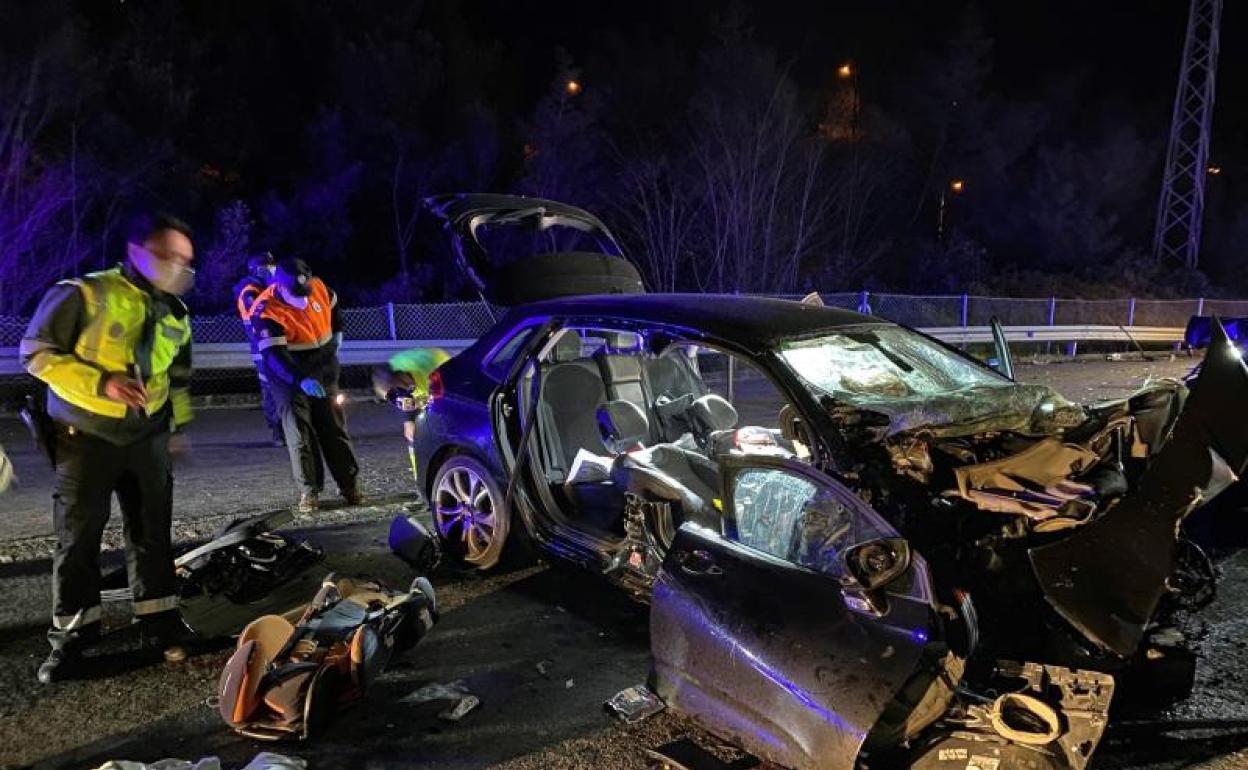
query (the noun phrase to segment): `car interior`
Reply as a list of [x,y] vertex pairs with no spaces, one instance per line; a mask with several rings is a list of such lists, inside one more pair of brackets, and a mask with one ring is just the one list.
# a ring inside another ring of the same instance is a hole
[[[625,493],[633,493],[647,500],[670,503],[675,527],[687,520],[719,529],[719,457],[725,453],[758,452],[802,458],[805,448],[786,437],[779,427],[785,404],[778,388],[743,358],[666,336],[619,329],[571,327],[563,329],[540,361],[540,390],[536,403],[536,461],[566,519],[581,528],[606,536],[624,536]],[[739,403],[755,424],[743,425]]]

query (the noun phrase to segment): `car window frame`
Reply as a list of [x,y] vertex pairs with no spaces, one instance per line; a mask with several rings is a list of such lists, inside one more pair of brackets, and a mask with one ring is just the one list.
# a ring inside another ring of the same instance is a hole
[[[503,335],[481,358],[481,372],[497,383],[505,382],[512,370],[513,365],[523,354],[532,334],[546,323],[545,319],[526,318]],[[526,338],[518,343],[515,353],[504,361],[499,357],[506,348],[522,335]]]

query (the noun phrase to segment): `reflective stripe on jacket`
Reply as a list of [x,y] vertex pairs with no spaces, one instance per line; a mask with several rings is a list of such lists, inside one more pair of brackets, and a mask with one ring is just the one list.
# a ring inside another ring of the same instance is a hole
[[248,340],[253,360],[259,361],[258,337],[256,330],[252,321],[252,317],[257,301],[265,289],[265,284],[252,276],[246,276],[235,285],[236,309],[241,320]]
[[191,325],[184,303],[168,294],[154,299],[151,288],[135,284],[141,280],[120,267],[57,283],[44,298],[21,342],[20,355],[28,372],[48,384],[52,395],[74,409],[53,410],[53,416],[74,423],[75,410],[107,420],[78,426],[89,432],[108,433],[108,420],[133,421],[127,405],[104,396],[102,387],[106,373],[123,373],[141,378],[148,394],[143,416],[153,418],[170,403],[176,426],[188,422],[192,416],[189,396]]

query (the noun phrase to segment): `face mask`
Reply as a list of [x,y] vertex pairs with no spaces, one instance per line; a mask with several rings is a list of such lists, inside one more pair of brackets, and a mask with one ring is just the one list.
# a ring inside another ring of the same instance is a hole
[[162,260],[143,247],[131,243],[128,250],[131,263],[138,272],[160,291],[175,295],[182,295],[190,291],[194,282],[195,272],[192,268],[180,264],[172,260]]

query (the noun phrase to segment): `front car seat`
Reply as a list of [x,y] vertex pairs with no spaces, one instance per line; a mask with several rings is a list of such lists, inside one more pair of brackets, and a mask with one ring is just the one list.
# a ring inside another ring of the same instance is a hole
[[628,401],[609,401],[598,409],[598,423],[604,442],[616,454],[611,471],[612,481],[620,488],[648,499],[677,503],[684,518],[709,527],[717,527],[719,515],[714,506],[718,473],[716,465],[702,454],[671,444],[660,444],[646,449],[641,443],[649,434],[649,425],[645,413],[636,405]]

